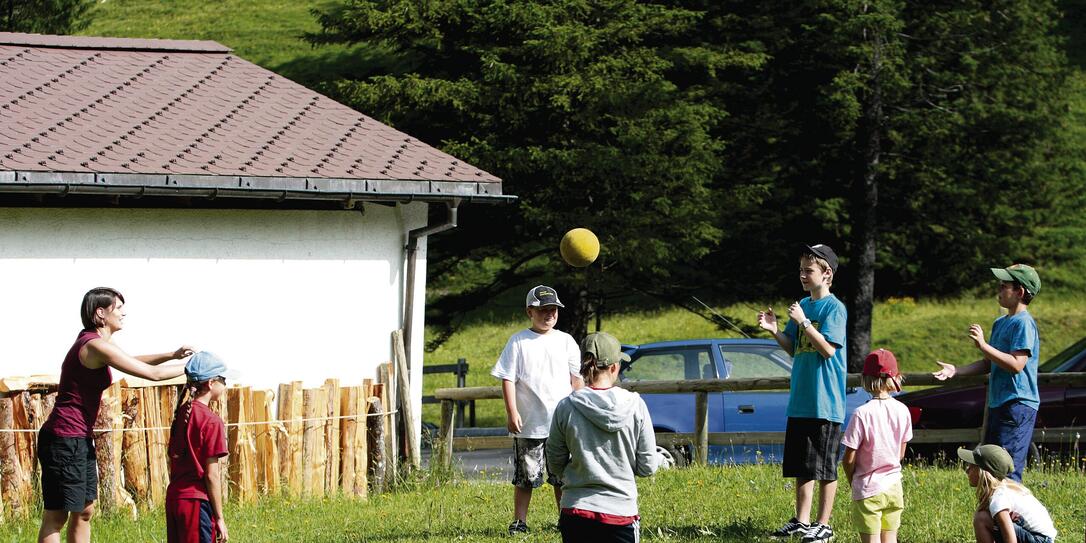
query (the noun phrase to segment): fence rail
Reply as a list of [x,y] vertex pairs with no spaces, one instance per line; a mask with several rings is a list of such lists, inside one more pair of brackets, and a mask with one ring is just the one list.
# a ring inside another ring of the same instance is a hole
[[[641,394],[695,393],[695,431],[691,433],[660,432],[656,434],[658,443],[673,445],[693,445],[694,462],[702,464],[707,462],[709,445],[783,444],[785,432],[708,432],[708,394],[729,391],[786,390],[790,387],[790,377],[775,378],[675,380],[621,382],[617,385]],[[502,399],[501,387],[485,387],[447,388],[437,389],[433,396],[442,403],[442,416],[438,443],[434,452],[439,452],[440,461],[449,466],[454,450],[474,450],[500,448],[511,446],[511,437],[453,437],[452,404],[462,401]],[[980,428],[937,430],[915,429],[912,443],[932,444],[978,442],[982,435]],[[946,388],[958,388],[987,384],[988,375],[956,377],[947,381],[939,381],[930,373],[906,374],[905,381],[911,386],[927,386],[936,385]],[[1086,434],[1086,427],[1035,429],[1033,441],[1041,443],[1077,443],[1082,434]],[[1086,373],[1043,373],[1038,375],[1039,385],[1086,385]],[[860,387],[860,374],[849,374],[846,387]]]

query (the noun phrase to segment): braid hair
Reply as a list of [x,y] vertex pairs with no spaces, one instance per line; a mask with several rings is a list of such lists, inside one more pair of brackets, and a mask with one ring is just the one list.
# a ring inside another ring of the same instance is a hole
[[[174,413],[174,418],[171,428],[169,444],[179,443],[187,443],[187,429],[191,413],[193,400],[201,389],[209,385],[209,381],[199,381],[201,382],[188,381],[183,387],[178,396],[178,401]],[[173,451],[171,446],[169,453],[172,458],[177,456],[181,453]],[[185,441],[175,442],[175,438],[179,432]]]
[[601,369],[596,366],[596,358],[590,354],[585,354],[583,357],[580,369],[580,373],[586,385],[590,385],[596,382],[598,375],[606,370]]

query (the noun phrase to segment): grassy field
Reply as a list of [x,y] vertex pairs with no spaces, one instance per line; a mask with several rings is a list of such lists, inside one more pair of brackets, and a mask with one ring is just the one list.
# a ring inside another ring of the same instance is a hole
[[[887,348],[895,352],[904,372],[935,371],[935,359],[957,364],[974,361],[980,356],[965,332],[971,323],[980,323],[987,333],[999,310],[993,295],[990,299],[965,299],[917,302],[911,299],[892,299],[877,303],[873,320],[873,347]],[[454,363],[457,358],[466,358],[471,366],[468,379],[469,386],[487,386],[497,384],[489,372],[510,335],[529,324],[520,307],[508,307],[508,319],[486,318],[471,322],[438,349],[426,356],[426,364]],[[736,333],[721,332],[713,323],[680,309],[624,313],[605,319],[602,327],[624,342],[636,344],[663,340],[713,337],[736,337]],[[1041,295],[1031,304],[1030,311],[1038,322],[1042,340],[1042,361],[1086,335],[1086,297],[1054,294],[1050,296]],[[504,426],[504,411],[499,401],[479,401],[477,405],[477,423],[481,426]],[[718,308],[724,314],[734,316],[743,324],[755,325],[757,302]],[[456,386],[453,375],[426,375],[423,387],[426,395],[436,388]],[[424,406],[424,420],[437,422],[439,414],[439,406]],[[768,303],[782,313],[789,302],[781,300]]]
[[303,33],[320,31],[320,27],[310,11],[328,3],[314,0],[173,0],[166,2],[155,0],[102,0],[96,4],[90,26],[80,34],[91,36],[173,39],[213,40],[232,48],[236,55],[308,86],[342,76],[363,77],[371,72],[372,68],[389,62],[383,52],[373,47],[332,45],[315,48],[302,38]]
[[[509,542],[504,530],[511,517],[511,493],[508,484],[459,481],[441,484],[423,481],[401,491],[364,500],[333,499],[302,501],[268,498],[250,506],[229,505],[227,515],[232,541],[343,542],[419,541],[424,542],[470,541],[487,542]],[[639,482],[643,537],[647,541],[734,542],[774,541],[764,534],[791,516],[793,490],[789,482],[780,477],[778,466],[735,466],[684,469],[664,472]],[[907,504],[899,541],[944,543],[972,541],[970,520],[975,502],[963,472],[956,467],[908,466],[903,479]],[[1083,471],[1063,468],[1027,473],[1027,483],[1051,512],[1063,541],[1076,541],[1083,532],[1084,503],[1080,495],[1086,481]],[[163,515],[154,510],[135,521],[121,517],[105,517],[94,520],[94,538],[98,541],[164,542]],[[522,541],[560,541],[560,535],[552,527],[557,515],[547,487],[535,495],[528,521],[535,531]],[[833,521],[840,542],[857,540],[848,515],[849,491],[844,483],[839,486]],[[37,519],[26,519],[0,529],[0,543],[31,541],[37,529]]]

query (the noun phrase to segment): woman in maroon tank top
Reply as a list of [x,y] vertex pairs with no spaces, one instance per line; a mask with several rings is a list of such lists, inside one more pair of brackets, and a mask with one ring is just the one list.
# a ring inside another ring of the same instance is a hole
[[100,287],[88,291],[84,296],[81,311],[83,327],[63,361],[55,406],[38,435],[38,457],[42,470],[41,484],[44,509],[38,539],[39,543],[60,543],[60,530],[67,524],[67,539],[69,543],[90,541],[90,520],[93,515],[98,486],[96,458],[92,432],[103,392],[112,382],[111,368],[153,381],[165,380],[182,375],[184,365],[159,366],[164,362],[184,358],[194,353],[191,347],[183,346],[172,352],[132,357],[111,342],[113,334],[122,329],[125,316],[123,296],[115,289]]

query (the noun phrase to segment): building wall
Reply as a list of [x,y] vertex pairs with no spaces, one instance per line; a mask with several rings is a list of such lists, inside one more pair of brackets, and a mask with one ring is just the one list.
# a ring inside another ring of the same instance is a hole
[[[80,209],[0,208],[0,276],[6,286],[0,316],[0,375],[58,374],[63,357],[81,327],[78,310],[83,293],[95,286],[110,286],[121,291],[127,301],[125,327],[114,340],[131,355],[171,351],[184,343],[215,352],[243,373],[241,383],[267,389],[294,379],[313,387],[334,376],[348,383],[375,376],[376,365],[391,359],[390,332],[402,325],[405,232],[426,224],[426,204],[418,203],[401,206],[366,205],[365,211],[321,211]],[[412,342],[416,406],[421,389],[422,333]],[[421,331],[426,249],[421,252],[415,329]]]

